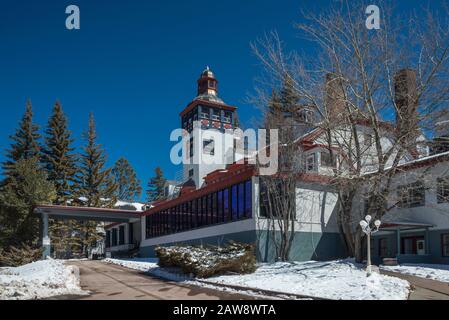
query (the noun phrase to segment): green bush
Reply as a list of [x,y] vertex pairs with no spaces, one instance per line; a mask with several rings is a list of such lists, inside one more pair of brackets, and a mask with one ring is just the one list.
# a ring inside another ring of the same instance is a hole
[[159,266],[164,267],[175,267],[180,268],[185,274],[192,274],[200,278],[206,278],[217,275],[232,273],[246,274],[255,272],[256,268],[256,258],[254,252],[254,244],[243,244],[230,241],[225,247],[208,246],[204,247],[192,246],[183,246],[157,247],[155,251],[159,260]]
[[41,248],[37,248],[24,244],[19,247],[10,247],[5,250],[0,249],[0,266],[5,267],[16,267],[30,263],[42,259],[43,249]]

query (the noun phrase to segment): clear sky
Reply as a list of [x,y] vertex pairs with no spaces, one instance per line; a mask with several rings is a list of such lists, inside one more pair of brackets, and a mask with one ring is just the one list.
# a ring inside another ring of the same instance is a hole
[[[292,24],[300,18],[300,8],[317,10],[330,4],[333,0],[178,0],[129,0],[125,1],[107,0],[39,0],[1,0],[0,12],[0,161],[4,161],[4,150],[9,144],[8,136],[13,133],[24,111],[26,99],[31,98],[35,114],[35,122],[45,126],[55,100],[59,98],[69,119],[69,124],[78,146],[82,143],[81,135],[87,126],[89,112],[93,112],[96,119],[100,143],[106,148],[111,166],[120,156],[126,157],[135,168],[144,185],[157,166],[161,166],[168,178],[173,178],[179,168],[170,164],[169,152],[173,144],[169,140],[170,131],[180,126],[179,113],[196,95],[196,79],[207,64],[211,67],[219,81],[220,95],[227,103],[238,106],[240,120],[248,125],[258,110],[245,102],[254,87],[254,80],[260,73],[260,67],[250,48],[250,42],[272,30],[277,30],[289,49],[303,49],[309,44],[300,39]],[[68,31],[65,27],[65,8],[72,3],[78,5],[81,12],[81,29]],[[406,10],[420,1],[399,1]]]

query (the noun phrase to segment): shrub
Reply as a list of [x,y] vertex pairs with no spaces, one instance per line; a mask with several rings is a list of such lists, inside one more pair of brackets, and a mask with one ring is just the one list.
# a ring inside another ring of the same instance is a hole
[[180,268],[185,274],[192,274],[200,278],[205,278],[217,275],[229,273],[236,273],[243,274],[252,273],[257,269],[256,264],[256,258],[254,252],[254,244],[243,244],[230,241],[225,247],[208,246],[204,247],[192,246],[183,246],[157,247],[155,251],[159,260],[159,266],[164,267],[175,267]]
[[42,259],[43,249],[41,248],[37,248],[24,244],[19,247],[10,247],[5,250],[0,249],[0,266],[7,267],[15,267],[27,264]]

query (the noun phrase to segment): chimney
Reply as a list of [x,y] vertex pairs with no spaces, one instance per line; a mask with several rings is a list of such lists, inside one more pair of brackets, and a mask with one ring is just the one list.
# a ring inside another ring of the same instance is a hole
[[419,123],[417,88],[416,75],[416,71],[412,69],[406,68],[404,69],[398,70],[394,76],[394,97],[397,110],[396,111],[396,121],[398,138],[401,138],[402,143],[407,148],[413,157],[417,154],[417,142],[416,140],[419,134],[418,121]]
[[395,103],[397,108],[396,112],[396,119],[398,125],[405,122],[417,121],[418,117],[417,111],[418,111],[417,85],[416,80],[416,72],[411,69],[400,69],[394,76]]
[[325,92],[325,105],[327,112],[328,118],[331,119],[345,112],[345,94],[343,82],[341,78],[338,74],[334,73],[326,73]]

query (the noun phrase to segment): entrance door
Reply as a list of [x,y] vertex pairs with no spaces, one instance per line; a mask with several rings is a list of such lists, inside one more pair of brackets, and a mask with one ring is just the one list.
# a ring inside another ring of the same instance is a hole
[[425,240],[417,240],[416,245],[417,243],[417,254],[420,255],[425,255]]
[[[420,254],[425,254],[425,243],[424,236],[408,236],[410,237],[405,237],[401,238],[401,254],[415,254],[413,255]],[[418,243],[421,243],[422,253],[418,253]]]

